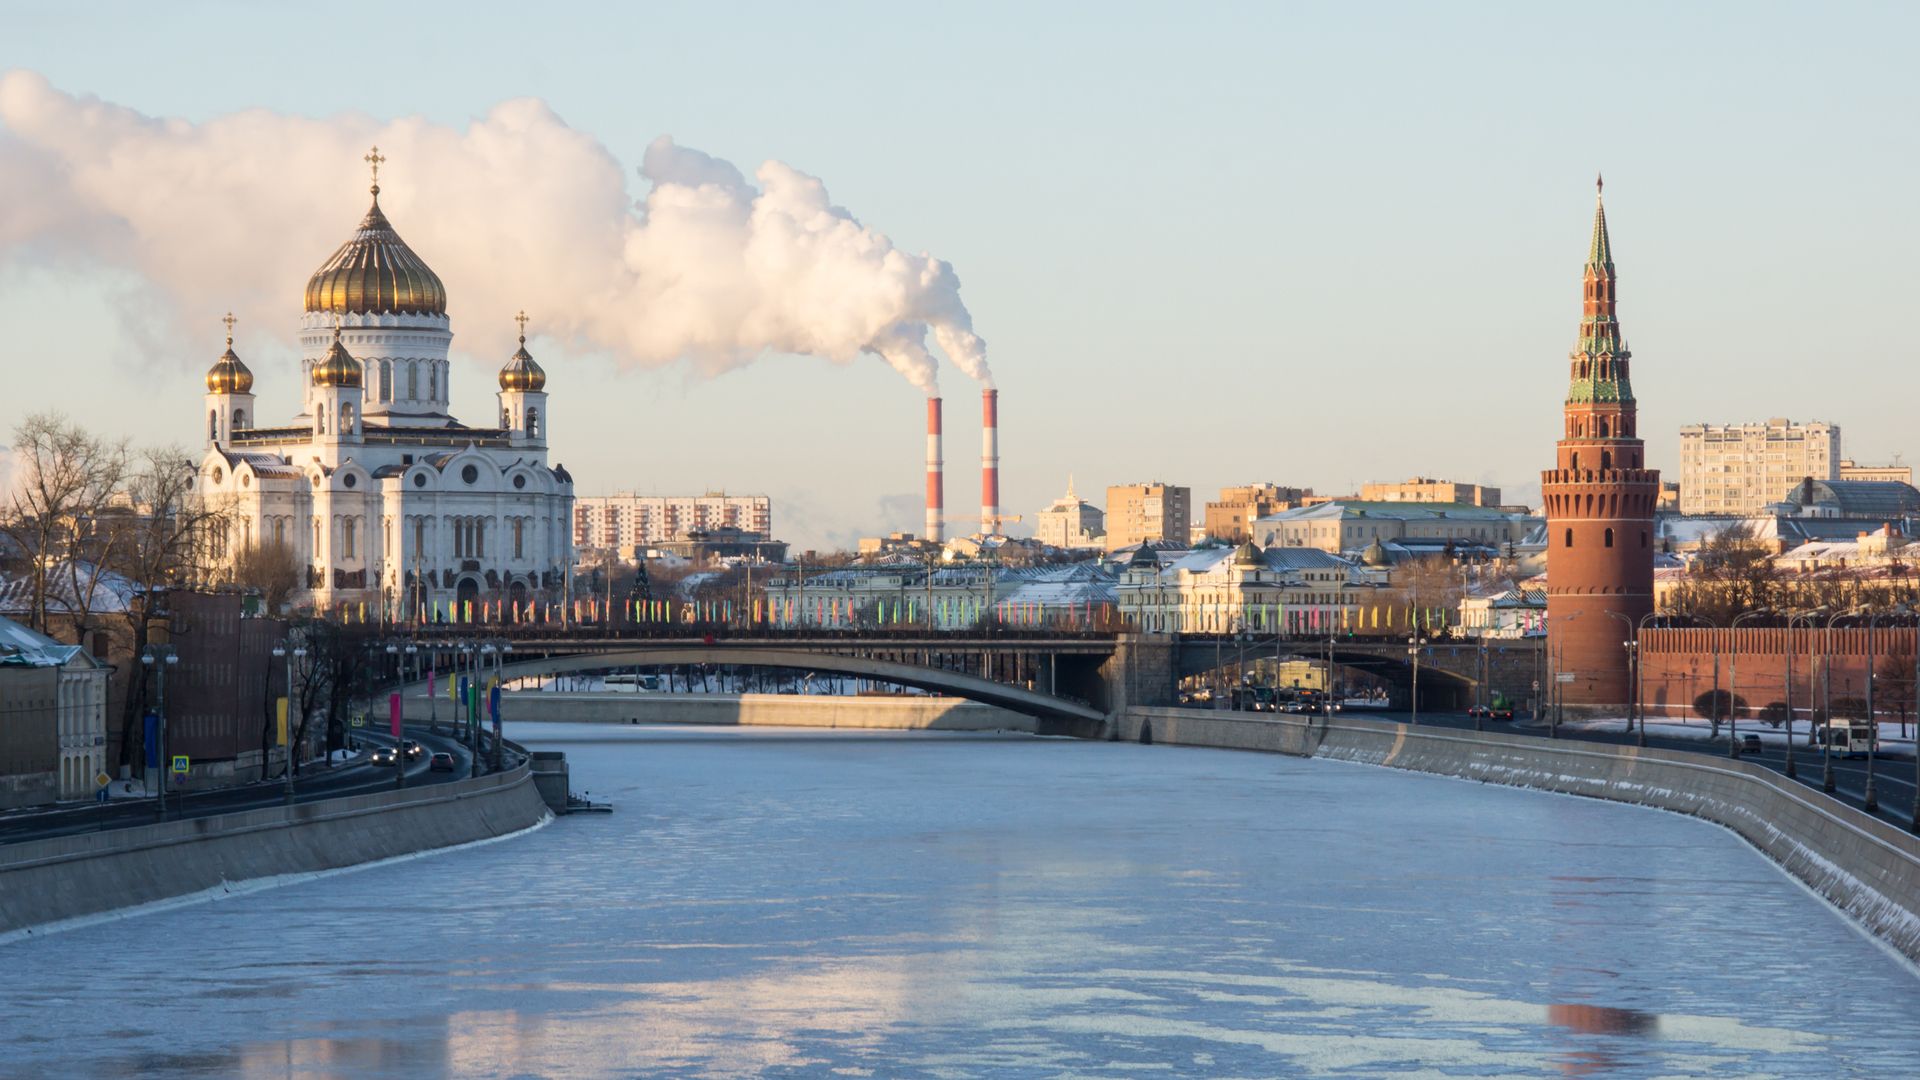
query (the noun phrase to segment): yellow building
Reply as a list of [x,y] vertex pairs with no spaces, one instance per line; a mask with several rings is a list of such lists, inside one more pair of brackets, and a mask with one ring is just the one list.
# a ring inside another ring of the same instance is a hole
[[1171,539],[1184,544],[1188,541],[1191,512],[1190,490],[1186,487],[1164,484],[1156,481],[1151,483],[1111,486],[1107,489],[1106,528],[1105,548],[1110,551],[1152,541]]

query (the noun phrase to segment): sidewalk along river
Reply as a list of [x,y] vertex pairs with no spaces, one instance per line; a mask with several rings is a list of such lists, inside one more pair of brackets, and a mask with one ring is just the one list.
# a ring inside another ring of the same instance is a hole
[[0,946],[0,1075],[260,1076],[781,1075],[983,1076],[1129,1073],[1720,1076],[1920,1076],[1920,978],[1726,830],[1675,814],[1395,771],[1273,755],[991,735],[524,724],[509,736],[569,754],[575,786],[618,811],[564,820],[527,837]]

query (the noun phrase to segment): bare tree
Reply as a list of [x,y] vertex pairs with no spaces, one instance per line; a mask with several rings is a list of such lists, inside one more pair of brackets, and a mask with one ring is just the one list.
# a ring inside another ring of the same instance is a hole
[[1737,523],[1708,536],[1690,566],[1685,580],[1673,591],[1669,604],[1673,614],[1688,615],[1715,625],[1728,625],[1734,616],[1743,612],[1779,606],[1783,598],[1781,574],[1773,562],[1773,553],[1766,544],[1756,539],[1745,525]]
[[1442,619],[1448,626],[1457,621],[1460,603],[1466,592],[1465,569],[1451,558],[1440,554],[1406,560],[1393,568],[1390,582],[1394,606],[1411,612],[1418,625],[1438,624]]
[[254,544],[237,552],[230,566],[231,579],[234,584],[257,590],[262,596],[268,615],[279,613],[291,595],[302,584],[304,567],[300,563],[290,545],[268,541]]
[[[111,535],[101,532],[103,522],[124,487],[129,459],[125,441],[101,440],[59,413],[36,413],[24,419],[14,432],[15,485],[0,516],[0,529],[23,556],[28,583],[28,624],[44,634],[50,631],[49,615],[56,612],[72,617],[78,641],[89,628],[92,596],[99,583],[98,564]],[[83,580],[86,588],[77,591],[72,587]]]

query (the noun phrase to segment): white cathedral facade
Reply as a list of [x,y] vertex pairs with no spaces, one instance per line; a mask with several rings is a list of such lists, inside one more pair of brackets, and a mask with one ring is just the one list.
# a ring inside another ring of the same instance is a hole
[[475,608],[561,601],[572,559],[572,480],[563,467],[548,465],[549,418],[544,372],[525,349],[524,316],[519,348],[500,370],[496,425],[469,428],[450,415],[450,326],[442,281],[399,237],[378,205],[377,152],[373,204],[355,233],[308,281],[299,335],[303,352],[301,411],[287,423],[262,427],[255,407],[252,374],[229,347],[206,375],[205,446],[196,488],[204,503],[221,511],[222,523],[208,540],[215,563],[230,565],[240,552],[261,545],[285,546],[305,573],[295,604],[386,621],[459,619]]

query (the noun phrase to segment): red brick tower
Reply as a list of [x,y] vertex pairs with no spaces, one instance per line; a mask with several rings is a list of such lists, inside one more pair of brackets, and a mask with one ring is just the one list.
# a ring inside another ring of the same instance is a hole
[[1603,205],[1598,195],[1590,251],[1584,274],[1584,304],[1578,344],[1571,355],[1570,385],[1564,408],[1564,433],[1557,445],[1556,467],[1542,473],[1542,490],[1548,529],[1548,645],[1560,671],[1575,675],[1562,689],[1568,705],[1621,707],[1630,697],[1628,660],[1622,643],[1632,635],[1617,614],[1637,622],[1652,609],[1653,519],[1659,485],[1658,472],[1644,467],[1644,446],[1637,434],[1636,407],[1629,376],[1630,354],[1616,318],[1616,277]]

